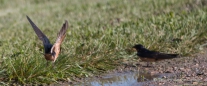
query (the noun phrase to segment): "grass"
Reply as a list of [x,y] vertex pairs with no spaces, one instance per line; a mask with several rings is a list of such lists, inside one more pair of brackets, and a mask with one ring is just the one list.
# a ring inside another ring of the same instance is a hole
[[[183,56],[192,54],[200,51],[205,47],[207,36],[207,23],[207,2],[203,0],[126,0],[61,0],[57,1],[53,0],[30,0],[32,1],[22,0],[16,1],[0,0],[0,58],[0,83],[5,84],[17,83],[20,84],[35,84],[48,83],[48,84],[60,81],[66,81],[70,78],[73,82],[77,76],[79,78],[92,76],[95,74],[102,73],[115,68],[121,64],[123,59],[130,59],[137,56],[134,56],[135,52],[131,51],[131,47],[135,44],[140,43],[150,49],[168,53],[178,53]],[[61,54],[55,63],[55,69],[50,66],[46,66],[46,61],[41,53],[43,52],[43,47],[41,42],[37,37],[26,18],[27,14],[41,30],[45,33],[52,43],[55,41],[57,34],[65,20],[68,20],[70,26],[68,30],[67,35],[62,45],[62,50]],[[177,41],[174,39],[180,39],[183,41]]]

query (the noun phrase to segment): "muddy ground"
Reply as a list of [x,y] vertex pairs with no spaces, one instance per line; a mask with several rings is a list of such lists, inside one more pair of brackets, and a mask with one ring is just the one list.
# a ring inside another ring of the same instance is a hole
[[[166,86],[181,85],[207,85],[207,50],[205,50],[200,53],[189,57],[181,57],[173,59],[160,61],[153,64],[149,64],[151,65],[148,67],[146,62],[134,62],[126,61],[125,66],[125,70],[123,71],[129,70],[133,71],[134,69],[138,69],[144,72],[146,72],[153,75],[165,73],[169,73],[172,75],[168,76],[164,76],[161,78],[143,82],[143,84],[147,86],[162,85]],[[122,68],[119,68],[118,71],[122,72]]]
[[[168,73],[168,75],[160,77],[155,79],[155,78],[151,80],[143,80],[142,85],[147,86],[155,86],[159,85],[164,86],[186,85],[194,85],[198,86],[203,85],[207,85],[207,49],[206,49],[200,53],[193,55],[189,57],[180,57],[173,59],[160,61],[152,63],[151,63],[148,67],[146,62],[140,62],[139,58],[126,60],[121,63],[124,65],[117,67],[115,70],[106,72],[109,73],[122,73],[132,71],[140,71],[151,75],[164,74]],[[102,75],[95,76],[97,80],[103,78]],[[79,81],[84,83],[83,79]]]
[[[137,71],[137,70],[141,72],[147,73],[151,75],[164,74],[168,73],[168,75],[157,78],[156,78],[149,80],[143,80],[142,85],[143,86],[167,86],[186,85],[191,85],[202,86],[207,85],[207,48],[200,53],[193,55],[189,57],[180,57],[172,59],[160,61],[149,64],[149,66],[147,66],[147,62],[141,62],[139,59],[139,58],[124,60],[122,64],[124,65],[118,67],[115,69],[111,71],[109,71],[105,74],[112,73],[122,73],[132,71],[130,72]],[[77,82],[75,82],[67,83],[67,86],[69,84],[73,86],[74,85],[76,86],[78,82],[79,83],[84,83],[84,82],[87,78],[83,79],[77,79]],[[101,75],[93,76],[97,79],[101,79],[103,75],[102,73]],[[66,85],[66,83],[63,84],[60,85]],[[139,82],[141,81],[136,80]]]

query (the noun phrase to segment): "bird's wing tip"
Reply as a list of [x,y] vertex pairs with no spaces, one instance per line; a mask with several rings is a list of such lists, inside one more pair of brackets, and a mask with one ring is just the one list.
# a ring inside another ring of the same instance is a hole
[[65,23],[68,23],[67,19],[66,21],[65,19]]
[[28,18],[29,18],[27,14],[26,16]]
[[65,20],[64,26],[68,27],[68,22],[69,21]]

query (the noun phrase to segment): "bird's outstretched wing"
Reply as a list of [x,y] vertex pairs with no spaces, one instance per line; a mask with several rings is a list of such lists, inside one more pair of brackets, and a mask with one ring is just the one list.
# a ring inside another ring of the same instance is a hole
[[68,21],[66,19],[65,22],[62,27],[58,34],[58,36],[55,43],[56,44],[60,45],[63,41],[66,35],[66,34],[68,27]]
[[67,20],[66,20],[58,34],[58,36],[55,43],[52,47],[50,52],[53,54],[54,62],[55,62],[58,57],[58,56],[60,52],[60,46],[64,39],[66,35],[67,27],[68,29],[68,24]]
[[50,52],[50,51],[52,45],[49,40],[46,36],[46,35],[42,33],[40,29],[35,25],[31,19],[27,16],[27,18],[31,25],[33,29],[37,35],[38,37],[43,43],[45,49],[45,53]]
[[33,28],[33,29],[37,35],[40,40],[42,40],[44,45],[46,44],[50,44],[50,43],[49,39],[44,35],[46,34],[43,34],[39,28],[33,23],[31,19],[27,16],[27,18]]

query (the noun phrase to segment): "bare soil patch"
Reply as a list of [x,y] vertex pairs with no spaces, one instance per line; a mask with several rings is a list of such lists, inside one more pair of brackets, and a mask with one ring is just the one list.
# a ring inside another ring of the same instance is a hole
[[126,69],[132,69],[132,67],[140,69],[145,72],[147,72],[150,74],[158,74],[167,73],[171,73],[171,76],[165,76],[161,78],[152,80],[150,81],[143,82],[145,86],[146,85],[207,85],[207,51],[205,50],[202,52],[189,57],[183,57],[167,60],[160,61],[153,64],[152,63],[150,67],[146,67],[147,63],[145,62],[139,62],[131,63],[127,64],[128,68]]

